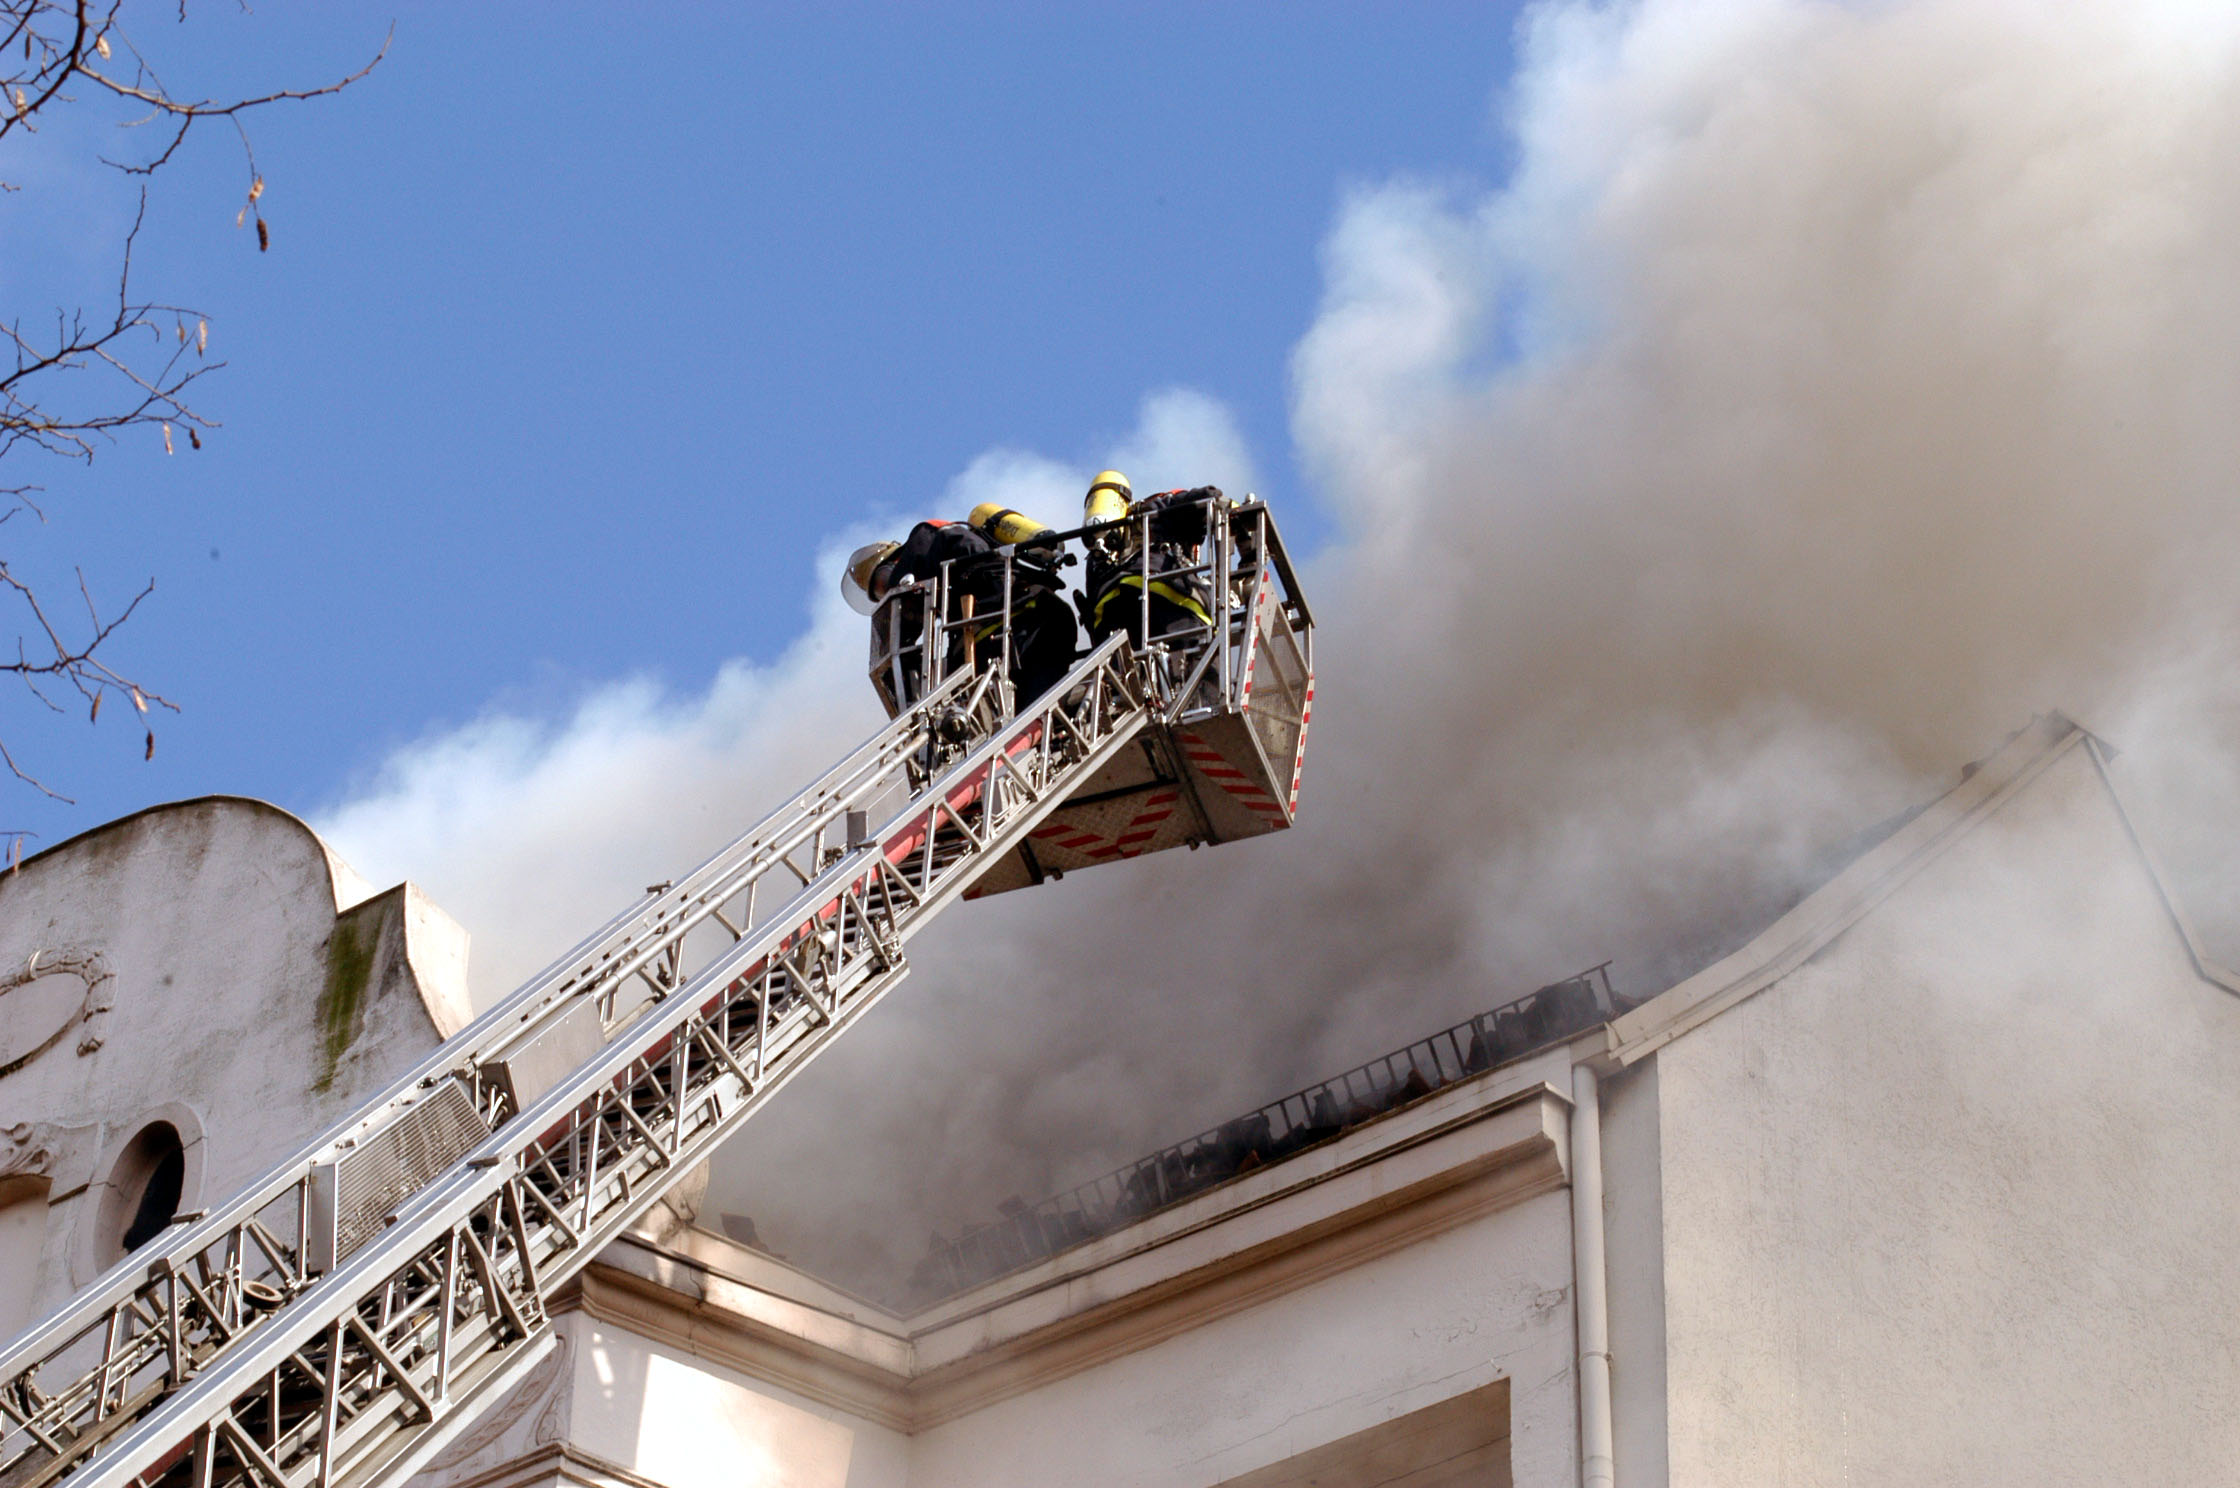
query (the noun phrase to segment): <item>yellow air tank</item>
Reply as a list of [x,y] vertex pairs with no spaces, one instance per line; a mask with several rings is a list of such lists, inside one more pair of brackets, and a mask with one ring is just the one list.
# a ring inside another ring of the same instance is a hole
[[974,507],[967,516],[968,525],[981,532],[999,546],[1012,545],[1053,533],[1055,529],[1013,510],[992,502],[985,502]]
[[1118,521],[1127,518],[1132,502],[1132,489],[1126,476],[1117,470],[1106,470],[1098,473],[1085,495],[1083,521],[1087,525]]

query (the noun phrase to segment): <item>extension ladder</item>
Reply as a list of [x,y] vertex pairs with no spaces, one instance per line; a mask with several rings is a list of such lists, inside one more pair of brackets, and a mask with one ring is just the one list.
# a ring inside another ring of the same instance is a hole
[[[1292,715],[1255,724],[1302,748],[1311,623],[1262,507],[1219,512],[1217,619],[1197,641],[1136,652],[1121,633],[1092,648],[1060,686],[1016,709],[1001,667],[963,668],[929,680],[923,695],[821,779],[681,881],[661,886],[465,1028],[361,1111],[227,1202],[147,1243],[0,1354],[0,1487],[379,1488],[404,1482],[552,1347],[549,1304],[572,1277],[904,977],[907,941],[992,867],[1033,859],[1033,833],[1149,775],[1187,784],[1186,737],[1247,717],[1273,614],[1288,651]],[[1296,786],[1295,759],[1266,765]],[[1227,836],[1201,820],[1194,842]],[[1231,541],[1240,515],[1256,533]]]

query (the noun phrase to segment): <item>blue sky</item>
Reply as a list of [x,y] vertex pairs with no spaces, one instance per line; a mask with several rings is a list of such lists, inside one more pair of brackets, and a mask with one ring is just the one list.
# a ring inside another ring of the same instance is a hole
[[[2114,738],[2200,904],[2240,903],[2239,622],[2232,610],[2240,318],[2226,224],[2240,219],[2240,10],[2189,1],[1550,0],[1518,46],[1513,7],[1196,5],[1099,10],[409,8],[388,62],[347,96],[255,120],[274,252],[235,228],[240,158],[213,132],[166,185],[151,222],[147,284],[211,312],[221,434],[168,460],[148,434],[79,472],[47,466],[49,527],[8,529],[10,562],[62,583],[76,560],[113,600],[153,573],[162,585],[115,659],[184,705],[145,766],[129,717],[8,728],[81,805],[9,800],[45,844],[146,802],[235,790],[303,810],[377,883],[412,876],[472,931],[478,994],[496,994],[645,883],[676,873],[870,725],[860,637],[820,551],[978,491],[1060,493],[1119,450],[1145,482],[1250,468],[1317,565],[1317,713],[1297,830],[1215,853],[1161,855],[947,915],[915,951],[912,981],[751,1127],[717,1176],[726,1200],[849,1241],[863,1261],[943,1225],[1069,1182],[1602,959],[1643,995],[1768,915],[1857,830],[1934,794],[2034,712],[2058,706]],[[359,64],[390,13],[219,1],[182,33],[150,20],[180,90],[321,80]],[[96,293],[114,183],[57,165],[89,143],[51,128],[0,207],[0,301]],[[1144,997],[1143,948],[1184,947],[1193,974]]]
[[[268,3],[245,15],[214,5],[181,28],[158,6],[132,28],[178,92],[306,83],[348,71],[396,27],[388,60],[345,96],[251,117],[275,246],[263,256],[233,223],[245,174],[234,141],[213,129],[159,183],[141,263],[145,289],[207,310],[222,371],[202,399],[224,425],[201,452],[164,457],[152,433],[101,450],[89,471],[46,463],[48,525],[11,531],[10,562],[55,584],[77,563],[107,604],[153,575],[158,590],[115,644],[114,663],[181,705],[145,764],[131,720],[112,709],[92,731],[7,698],[0,715],[30,766],[78,799],[69,807],[15,789],[0,820],[37,833],[34,850],[143,804],[209,792],[248,793],[314,812],[365,779],[396,746],[492,708],[557,716],[588,686],[637,673],[696,690],[729,658],[771,659],[802,631],[819,543],[871,516],[924,510],[978,454],[1006,445],[1082,459],[1126,436],[1148,391],[1187,385],[1228,405],[1296,538],[1310,546],[1328,530],[1291,460],[1286,363],[1321,294],[1318,247],[1348,189],[1405,175],[1480,187],[1507,169],[1498,115],[1516,7],[1460,4],[993,7],[411,7],[389,11]],[[124,207],[100,171],[66,166],[93,135],[50,128],[34,191],[7,202],[0,294],[19,313],[99,289],[100,243]]]

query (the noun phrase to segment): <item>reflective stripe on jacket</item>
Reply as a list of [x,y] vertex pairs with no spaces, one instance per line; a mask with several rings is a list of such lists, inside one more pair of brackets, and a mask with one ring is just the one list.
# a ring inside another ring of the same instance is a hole
[[[1153,597],[1166,600],[1189,613],[1201,623],[1211,625],[1212,618],[1204,603],[1195,595],[1162,577],[1154,576],[1149,589]],[[1101,626],[1104,622],[1107,606],[1125,591],[1140,593],[1144,582],[1142,573],[1123,573],[1111,581],[1096,599],[1090,619],[1091,628]]]

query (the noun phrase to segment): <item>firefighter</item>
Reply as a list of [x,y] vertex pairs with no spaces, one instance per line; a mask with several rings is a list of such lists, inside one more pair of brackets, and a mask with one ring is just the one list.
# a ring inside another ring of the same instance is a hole
[[[986,599],[986,566],[993,549],[986,536],[968,524],[929,519],[915,525],[903,542],[884,541],[866,545],[851,555],[842,579],[842,593],[852,608],[872,617],[871,662],[873,683],[891,717],[922,694],[927,672],[923,640],[931,591],[891,592],[906,584],[932,580],[949,566],[947,668],[952,670],[965,660],[966,621],[994,606]],[[995,603],[1000,605],[1000,577]]]
[[1032,700],[1067,675],[1076,652],[1077,626],[1062,598],[1054,549],[1035,547],[1031,539],[1052,530],[995,503],[983,503],[962,523],[934,519],[918,523],[903,542],[872,543],[852,554],[841,587],[851,606],[873,617],[871,660],[873,682],[891,716],[921,694],[926,672],[922,651],[929,592],[892,593],[902,586],[948,574],[946,670],[963,665],[969,649],[975,667],[996,663],[1002,654],[1006,562],[998,549],[1015,545],[1010,564],[1011,675],[1018,704]]
[[[1117,630],[1127,630],[1139,648],[1148,640],[1212,624],[1205,576],[1194,573],[1208,528],[1208,504],[1223,499],[1219,488],[1210,486],[1159,493],[1137,500],[1123,473],[1107,469],[1095,477],[1084,500],[1084,525],[1096,529],[1087,534],[1088,566],[1082,601],[1083,617],[1094,644]],[[1149,584],[1149,636],[1145,636],[1145,589]],[[1144,543],[1147,517],[1149,544]]]
[[[1078,628],[1074,614],[1064,598],[1056,544],[1036,541],[1056,537],[1053,528],[990,501],[977,506],[968,514],[967,523],[997,548],[1011,548],[1011,671],[1017,705],[1023,707],[1065,678],[1077,656]],[[1001,604],[1000,586],[993,600]]]

